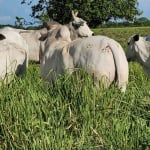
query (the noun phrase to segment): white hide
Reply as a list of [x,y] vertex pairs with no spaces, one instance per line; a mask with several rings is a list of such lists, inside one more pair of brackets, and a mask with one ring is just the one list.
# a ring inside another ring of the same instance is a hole
[[116,74],[114,73],[117,73],[117,77],[118,85],[122,92],[125,92],[127,83],[128,83],[128,62],[127,62],[125,54],[120,44],[112,39],[109,38],[104,36],[93,36],[91,37],[82,39],[78,39],[71,42],[66,42],[62,39],[57,40],[57,39],[52,40],[48,41],[50,42],[49,46],[46,47],[44,55],[41,64],[41,74],[42,76],[50,81],[54,79],[55,79],[52,72],[55,71],[57,75],[64,73],[64,69],[68,69],[70,73],[73,71],[73,68],[84,68],[90,74],[94,74],[95,79],[95,83],[98,85],[99,81],[103,82],[106,87],[108,87],[116,78]]
[[29,49],[29,60],[37,62],[39,62],[39,58],[40,44],[39,38],[41,37],[41,34],[43,34],[47,33],[47,31],[44,27],[43,29],[37,30],[30,30],[20,31],[20,35],[25,39],[28,45]]

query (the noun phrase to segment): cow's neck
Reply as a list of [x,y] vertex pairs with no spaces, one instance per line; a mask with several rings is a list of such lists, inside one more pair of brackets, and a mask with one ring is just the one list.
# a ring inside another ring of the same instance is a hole
[[71,22],[66,26],[68,27],[70,32],[70,36],[71,40],[75,40],[75,39],[79,38],[77,30],[75,30],[72,24],[72,22]]
[[149,57],[150,59],[150,43],[146,41],[144,40],[146,39],[141,38],[139,42],[136,44],[135,43],[135,48],[138,52],[139,56],[139,58],[142,64],[144,65],[148,62],[150,62]]

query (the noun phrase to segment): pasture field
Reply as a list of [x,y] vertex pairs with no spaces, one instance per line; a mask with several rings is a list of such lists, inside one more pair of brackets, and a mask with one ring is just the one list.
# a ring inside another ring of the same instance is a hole
[[[101,88],[97,90],[93,85],[93,79],[82,70],[80,74],[73,76],[65,75],[60,77],[53,85],[48,83],[40,78],[39,69],[39,65],[37,64],[30,63],[27,75],[20,78],[15,77],[15,80],[9,85],[1,85],[0,90],[0,149],[5,150],[75,150],[150,150],[150,81],[144,73],[142,67],[138,64],[134,62],[130,62],[129,65],[130,73],[128,86],[125,94],[123,94],[118,90],[116,85],[112,85],[110,88],[106,89]],[[120,42],[124,49],[126,49],[126,44],[128,39],[132,34],[137,33],[144,36],[150,35],[150,27],[144,28],[127,27],[125,28],[106,28],[92,29],[97,34],[106,35],[113,38],[119,42]]]

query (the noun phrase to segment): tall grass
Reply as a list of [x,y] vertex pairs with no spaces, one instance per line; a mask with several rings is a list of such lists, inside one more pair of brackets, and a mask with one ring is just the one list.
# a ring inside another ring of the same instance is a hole
[[[93,78],[87,74],[82,69],[80,74],[72,76],[65,74],[58,79],[55,83],[50,84],[40,78],[39,69],[39,65],[30,63],[27,75],[21,78],[15,77],[11,84],[7,85],[2,85],[0,88],[0,149],[5,149],[24,150],[31,149],[36,150],[40,149],[45,150],[92,150],[150,150],[150,81],[144,73],[141,66],[137,63],[131,62],[129,66],[130,71],[129,82],[126,93],[122,95],[114,83],[110,88],[106,89],[103,88],[97,89],[93,86]],[[118,29],[94,29],[97,34],[101,34],[102,32],[107,33],[107,36],[114,36],[116,39],[121,40],[121,44],[125,46],[126,41],[131,32],[135,32],[135,28],[123,28],[125,34],[118,33],[123,31]],[[141,30],[141,28],[136,28],[137,32]],[[143,29],[143,33],[147,32],[147,31]],[[119,34],[122,38],[118,37]]]

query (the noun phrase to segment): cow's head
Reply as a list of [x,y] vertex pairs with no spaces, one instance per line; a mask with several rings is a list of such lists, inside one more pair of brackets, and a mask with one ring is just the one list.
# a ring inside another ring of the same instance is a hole
[[136,34],[136,35],[131,36],[129,40],[128,41],[128,49],[126,53],[126,54],[128,61],[136,61],[143,64],[146,62],[149,57],[149,52],[150,46],[149,41],[147,41],[146,42],[145,37],[142,37]]
[[127,45],[128,43],[128,48],[126,54],[127,59],[128,61],[133,60],[136,58],[137,49],[136,44],[137,41],[139,41],[139,35],[137,34],[133,35],[128,39]]
[[88,37],[94,35],[94,32],[92,31],[91,30],[88,26],[85,20],[82,19],[78,17],[77,18],[78,12],[74,13],[74,11],[72,11],[72,19],[73,17],[72,25],[74,28],[74,29],[78,31],[79,38],[80,37]]

